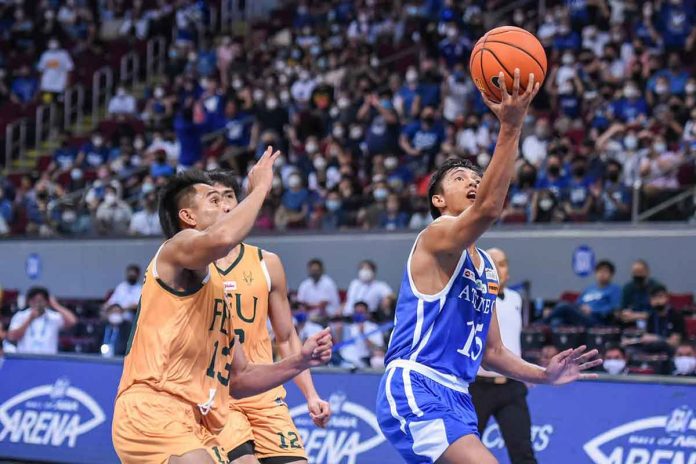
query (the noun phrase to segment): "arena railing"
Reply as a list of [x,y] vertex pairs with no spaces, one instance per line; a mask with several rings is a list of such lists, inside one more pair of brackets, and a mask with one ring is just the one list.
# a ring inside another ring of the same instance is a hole
[[164,73],[166,59],[167,47],[166,40],[162,37],[156,37],[147,41],[146,57],[145,66],[146,80],[147,84],[152,84],[155,76]]
[[693,206],[696,207],[696,185],[686,186],[686,191],[682,188],[675,190],[674,196],[666,199],[662,202],[642,212],[641,211],[641,204],[643,188],[646,184],[658,178],[673,174],[692,162],[691,158],[686,158],[665,172],[651,175],[645,179],[637,178],[632,188],[631,222],[635,224],[639,222],[645,221],[659,213],[693,196]]
[[120,82],[127,84],[130,83],[130,87],[135,87],[138,82],[140,67],[140,58],[136,52],[132,51],[122,56],[120,63],[120,71],[119,78]]
[[22,118],[7,125],[5,129],[5,166],[7,170],[11,170],[13,161],[23,159],[26,152],[27,140],[27,124],[28,120],[26,118]]
[[96,127],[101,117],[100,111],[103,107],[104,115],[113,91],[113,72],[112,68],[108,66],[104,66],[95,72],[92,79],[92,105],[91,109],[92,113],[92,126]]
[[56,126],[56,106],[52,103],[47,105],[41,105],[36,109],[35,118],[35,138],[34,147],[39,148],[42,143],[49,139],[51,132]]
[[69,88],[65,91],[64,98],[63,126],[66,130],[75,125],[81,125],[83,118],[85,92],[83,86],[78,84]]

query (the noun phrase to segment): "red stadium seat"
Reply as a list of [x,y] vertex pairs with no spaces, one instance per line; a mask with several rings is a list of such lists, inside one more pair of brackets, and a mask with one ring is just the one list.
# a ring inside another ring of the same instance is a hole
[[51,156],[42,156],[38,158],[37,166],[36,166],[38,171],[41,172],[45,171],[49,166],[51,163],[53,159]]
[[345,289],[339,289],[339,297],[340,301],[342,304],[346,302],[347,292]]
[[566,291],[561,294],[560,299],[562,301],[573,303],[576,301],[580,294],[579,292],[575,291]]
[[679,294],[673,293],[669,295],[669,299],[670,305],[679,310],[689,307],[693,306],[694,302],[693,293],[683,293]]
[[3,289],[0,293],[0,305],[10,307],[17,304],[19,293],[18,289]]
[[526,223],[527,219],[525,214],[523,213],[513,213],[506,216],[505,217],[501,222],[507,224],[517,224]]
[[687,337],[691,340],[696,340],[696,317],[687,317],[689,318],[685,318],[685,325],[686,333]]

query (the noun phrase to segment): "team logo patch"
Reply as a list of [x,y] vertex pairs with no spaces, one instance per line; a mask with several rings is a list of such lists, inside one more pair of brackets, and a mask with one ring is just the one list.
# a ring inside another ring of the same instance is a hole
[[243,272],[243,278],[244,282],[248,285],[251,285],[254,279],[253,276],[252,272]]
[[491,268],[486,268],[485,271],[486,278],[489,280],[493,280],[498,281],[498,276],[496,270]]
[[224,283],[224,287],[225,291],[234,291],[237,289],[237,285],[236,281],[225,281]]

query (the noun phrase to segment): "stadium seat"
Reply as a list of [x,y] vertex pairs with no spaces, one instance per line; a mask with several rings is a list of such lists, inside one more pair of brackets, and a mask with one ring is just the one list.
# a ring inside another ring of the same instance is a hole
[[621,330],[617,327],[594,327],[587,330],[586,343],[588,349],[592,349],[596,348],[601,351],[605,348],[607,344],[614,344],[619,342],[621,338]]
[[645,354],[639,353],[630,358],[629,363],[629,367],[635,370],[642,371],[637,373],[645,373],[664,374],[662,375],[670,374],[671,366],[670,357],[666,354]]
[[532,350],[538,350],[542,348],[546,342],[548,329],[544,326],[531,326],[523,329],[522,332],[522,338],[521,343],[523,351]]
[[585,340],[585,327],[569,326],[561,326],[552,329],[552,343],[561,351],[579,346],[583,344]]
[[680,310],[694,305],[694,299],[692,293],[671,293],[669,296],[670,305],[676,309]]
[[685,318],[685,325],[686,333],[687,337],[691,340],[696,340],[696,317],[687,317],[689,318]]
[[525,350],[522,354],[523,359],[524,359],[529,362],[533,363],[538,364],[541,356],[541,350]]
[[573,303],[576,301],[580,294],[579,292],[575,291],[566,291],[561,294],[560,299],[562,301]]

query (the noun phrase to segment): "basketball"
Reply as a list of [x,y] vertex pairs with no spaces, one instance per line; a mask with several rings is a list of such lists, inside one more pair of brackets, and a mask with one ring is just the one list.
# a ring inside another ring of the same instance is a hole
[[498,82],[500,71],[504,73],[506,79],[505,83],[508,90],[512,90],[515,67],[520,69],[520,87],[522,92],[526,88],[530,72],[534,74],[536,82],[542,84],[546,76],[547,68],[547,59],[543,46],[533,34],[519,27],[503,26],[491,30],[478,40],[472,51],[469,65],[472,78],[478,89],[492,100],[496,102],[500,101],[501,94]]

